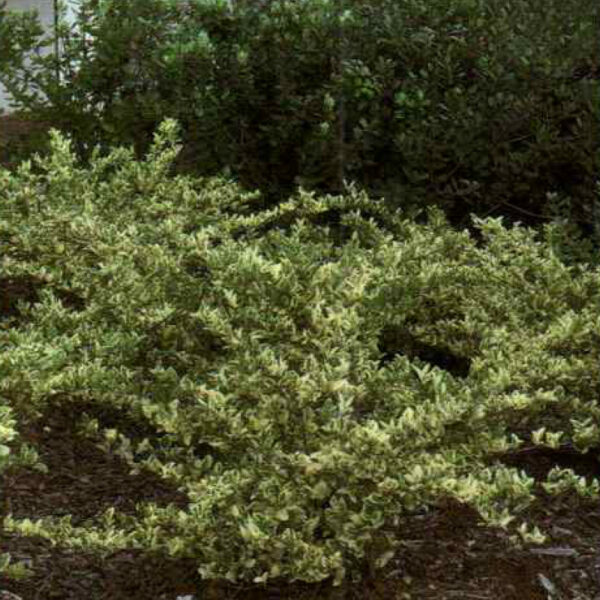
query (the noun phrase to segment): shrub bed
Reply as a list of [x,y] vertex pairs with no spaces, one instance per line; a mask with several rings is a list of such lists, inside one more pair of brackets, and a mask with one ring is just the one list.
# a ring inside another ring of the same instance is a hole
[[[3,279],[34,278],[43,283],[36,302],[19,302],[0,325],[0,394],[9,456],[32,456],[10,437],[11,419],[34,419],[50,401],[83,398],[120,411],[136,428],[105,427],[101,419],[76,413],[80,433],[128,461],[132,470],[148,469],[175,483],[190,497],[187,509],[140,504],[135,518],[110,508],[92,523],[73,525],[68,518],[4,519],[4,530],[46,537],[61,545],[110,552],[118,548],[140,548],[153,554],[195,558],[202,577],[262,581],[277,577],[315,582],[332,576],[337,584],[360,571],[366,561],[374,571],[391,559],[400,540],[388,530],[400,515],[417,514],[450,498],[474,507],[484,523],[509,528],[515,540],[541,541],[544,533],[518,518],[533,501],[533,479],[501,462],[502,453],[527,447],[569,447],[579,452],[599,452],[600,272],[588,265],[564,266],[557,253],[558,225],[546,226],[541,242],[530,229],[504,229],[500,219],[475,220],[482,241],[451,229],[439,208],[429,208],[427,225],[416,225],[357,192],[320,198],[302,189],[296,197],[268,211],[253,211],[260,198],[223,179],[167,175],[178,150],[175,122],[164,122],[145,161],[136,161],[132,150],[119,148],[102,158],[97,151],[87,168],[78,163],[67,139],[52,131],[50,156],[38,160],[39,174],[26,162],[13,174],[0,169],[0,251]],[[543,485],[547,493],[598,497],[599,481],[575,476],[573,470],[554,468]],[[338,226],[318,224],[323,212],[339,211]]]

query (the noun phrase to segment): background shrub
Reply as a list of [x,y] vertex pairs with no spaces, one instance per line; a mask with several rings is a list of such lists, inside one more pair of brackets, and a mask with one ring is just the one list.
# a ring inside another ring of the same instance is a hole
[[[323,0],[262,2],[243,0],[232,5],[218,0],[178,3],[172,0],[85,1],[75,28],[62,27],[59,38],[65,50],[58,64],[63,78],[59,83],[52,76],[57,66],[51,58],[34,59],[31,69],[19,63],[14,44],[9,47],[12,69],[5,77],[19,104],[74,136],[77,154],[87,159],[95,144],[132,143],[139,158],[149,146],[152,132],[163,117],[176,117],[184,129],[184,149],[176,169],[203,175],[228,173],[248,189],[261,189],[267,205],[286,197],[299,185],[322,192],[341,192],[345,181],[353,181],[393,207],[441,205],[453,223],[468,227],[470,211],[482,215],[501,212],[508,220],[536,224],[561,216],[588,235],[592,232],[599,162],[597,53],[594,23],[600,10],[596,1],[545,1],[543,11],[527,0],[507,5],[503,0],[439,1],[434,2],[375,0],[365,3]],[[27,40],[20,48],[31,46],[33,26],[27,19],[10,18],[4,28],[12,40]],[[49,102],[36,100],[15,84],[22,75],[35,82]]]

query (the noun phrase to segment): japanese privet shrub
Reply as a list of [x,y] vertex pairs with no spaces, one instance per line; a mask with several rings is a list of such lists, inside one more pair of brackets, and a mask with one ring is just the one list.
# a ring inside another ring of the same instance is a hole
[[[596,27],[600,6],[595,0],[547,0],[542,11],[528,0],[507,3],[496,0],[422,2],[322,0],[264,2],[253,0],[176,2],[172,0],[86,0],[79,3],[80,17],[75,26],[59,28],[60,60],[32,57],[31,67],[13,57],[5,82],[18,104],[73,135],[75,150],[87,159],[94,145],[134,144],[138,158],[146,152],[157,124],[165,117],[175,117],[183,124],[185,148],[179,166],[200,175],[213,175],[229,169],[247,189],[260,189],[271,204],[292,192],[298,183],[308,190],[341,192],[346,178],[393,205],[437,203],[453,221],[468,225],[468,213],[503,215],[536,225],[559,215],[590,230],[595,196],[594,178],[599,169],[598,98]],[[8,21],[7,36],[25,52],[28,38],[24,22]],[[561,202],[551,203],[545,193],[559,193]],[[61,72],[61,82],[55,81],[56,66]]]
[[[504,229],[500,219],[475,220],[485,242],[478,246],[467,232],[453,232],[438,208],[428,209],[428,225],[418,225],[389,212],[351,187],[345,195],[320,197],[305,191],[270,211],[252,212],[258,197],[220,178],[168,177],[168,170],[177,153],[175,122],[164,122],[145,161],[134,161],[133,150],[116,149],[104,158],[96,152],[87,168],[78,163],[67,139],[53,131],[51,156],[37,160],[40,174],[24,162],[15,174],[0,170],[0,247],[4,274],[36,276],[49,283],[37,305],[20,304],[21,317],[0,328],[0,397],[16,418],[41,416],[50,396],[63,403],[84,396],[101,406],[112,407],[152,432],[139,441],[87,414],[79,415],[78,432],[129,462],[133,473],[149,468],[189,495],[186,510],[141,503],[134,517],[112,508],[87,525],[73,526],[69,518],[4,519],[5,530],[46,537],[61,545],[110,552],[119,548],[140,548],[155,554],[194,558],[203,577],[263,581],[276,577],[309,581],[354,576],[368,563],[374,570],[390,560],[403,533],[393,529],[400,515],[410,515],[451,498],[475,507],[485,524],[508,527],[514,539],[541,540],[543,533],[519,516],[532,502],[534,480],[493,457],[521,447],[570,445],[584,453],[599,444],[600,272],[588,267],[565,267],[557,257],[552,224],[539,242],[530,229]],[[381,334],[393,327],[472,361],[464,378],[401,353],[383,365],[379,343]],[[556,467],[542,484],[548,492],[598,496],[598,484]],[[330,208],[342,212],[336,241],[332,229],[311,222]],[[64,306],[53,290],[58,285],[83,299],[78,311]]]

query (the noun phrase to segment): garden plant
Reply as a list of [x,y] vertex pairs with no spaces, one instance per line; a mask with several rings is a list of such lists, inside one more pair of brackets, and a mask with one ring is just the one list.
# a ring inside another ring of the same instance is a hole
[[[91,411],[72,411],[78,435],[126,462],[134,474],[148,469],[187,495],[186,506],[140,503],[129,513],[113,506],[76,525],[69,515],[36,519],[5,516],[4,531],[46,537],[61,546],[108,554],[131,547],[159,556],[192,559],[203,578],[258,583],[276,578],[314,582],[330,579],[335,585],[386,566],[402,543],[400,519],[451,501],[472,507],[483,524],[507,529],[514,544],[544,542],[544,531],[521,516],[540,492],[574,502],[598,498],[599,481],[556,466],[540,481],[503,462],[503,457],[537,447],[597,455],[599,443],[600,273],[589,265],[566,266],[559,252],[568,242],[557,223],[546,227],[541,241],[531,229],[503,227],[500,219],[475,220],[483,241],[451,229],[441,211],[431,206],[425,226],[400,217],[352,188],[344,195],[319,198],[305,190],[273,210],[252,212],[260,194],[248,194],[221,178],[167,177],[177,151],[176,122],[164,122],[145,161],[136,161],[132,149],[117,149],[82,168],[65,137],[53,131],[50,156],[37,158],[38,174],[27,161],[15,173],[0,171],[2,283],[7,286],[31,277],[41,285],[36,303],[16,301],[1,323],[0,390],[3,406],[3,469],[46,469],[32,446],[19,438],[16,426],[40,419],[48,407],[90,401]],[[343,213],[339,227],[314,224],[329,209]],[[432,367],[436,349],[446,359]],[[122,416],[107,426],[102,415]]]
[[[469,598],[595,600],[600,584],[600,266],[599,93],[595,22],[600,15],[597,1],[545,0],[543,12],[530,0],[292,1],[81,0],[76,24],[59,23],[57,38],[45,37],[35,15],[6,12],[0,2],[0,80],[12,95],[17,113],[8,118],[39,129],[27,139],[8,139],[6,121],[0,122],[0,219],[0,589],[29,598],[175,598],[175,592],[201,598],[342,598]],[[36,56],[39,44],[59,44],[60,55]]]

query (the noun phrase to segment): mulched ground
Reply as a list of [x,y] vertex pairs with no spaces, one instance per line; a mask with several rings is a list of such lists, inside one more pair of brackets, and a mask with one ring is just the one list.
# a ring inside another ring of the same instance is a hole
[[[551,539],[542,549],[511,550],[504,532],[477,528],[477,514],[467,507],[451,502],[430,512],[404,519],[396,530],[404,544],[395,559],[373,578],[366,572],[364,582],[336,590],[327,584],[274,585],[244,587],[204,582],[196,575],[193,561],[144,556],[140,551],[120,551],[105,560],[73,550],[54,548],[43,538],[26,538],[4,532],[1,550],[10,552],[14,559],[28,561],[35,573],[30,580],[2,582],[0,588],[13,592],[25,600],[43,599],[136,600],[176,600],[177,596],[193,595],[197,598],[411,598],[427,600],[462,599],[544,600],[549,599],[600,600],[600,508],[597,504],[545,498],[531,514],[535,522],[551,527]],[[116,414],[99,414],[92,404],[65,398],[56,398],[42,419],[21,428],[22,437],[39,449],[41,459],[50,467],[47,475],[25,470],[6,473],[2,479],[2,515],[12,513],[15,518],[72,515],[74,525],[92,519],[111,506],[131,515],[137,502],[152,501],[162,506],[172,502],[182,509],[187,505],[186,497],[153,474],[130,475],[126,463],[98,449],[92,441],[77,438],[73,430],[76,415],[84,411],[99,416],[106,427],[115,425],[119,419]],[[549,458],[524,454],[521,466],[530,472]],[[134,425],[123,423],[124,431]]]

